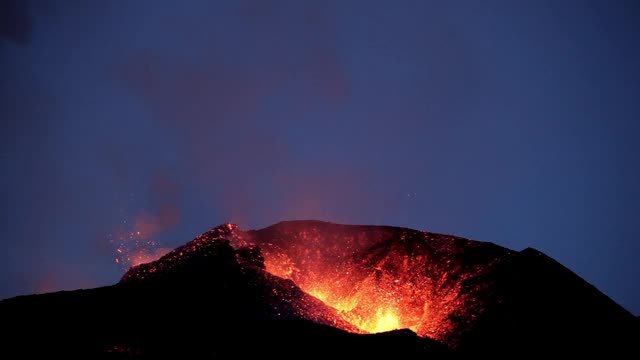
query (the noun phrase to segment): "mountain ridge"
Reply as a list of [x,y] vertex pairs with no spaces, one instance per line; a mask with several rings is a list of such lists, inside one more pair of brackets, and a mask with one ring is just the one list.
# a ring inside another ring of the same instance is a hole
[[[295,356],[292,345],[274,346],[284,340],[277,336],[301,336],[307,345],[319,347],[341,344],[347,352],[396,355],[507,354],[521,352],[543,354],[554,353],[611,355],[638,350],[634,343],[639,327],[636,317],[569,269],[541,252],[531,248],[515,251],[490,243],[399,227],[368,225],[348,225],[314,221],[285,221],[261,229],[244,231],[232,224],[223,224],[210,230],[152,262],[131,267],[117,284],[101,288],[17,297],[0,301],[0,314],[7,318],[37,316],[33,324],[10,320],[4,327],[14,331],[7,338],[13,347],[33,339],[49,344],[50,353],[146,358],[165,353],[186,357],[216,354],[223,359],[237,350],[227,342],[235,336],[245,338],[248,343],[260,344],[253,355]],[[147,333],[126,326],[113,333],[106,330],[117,319],[146,325]],[[92,337],[78,330],[59,333],[56,324],[74,324],[79,329],[92,329]],[[210,331],[189,336],[179,329],[191,329],[199,323],[206,323]],[[83,341],[69,343],[69,338]]]

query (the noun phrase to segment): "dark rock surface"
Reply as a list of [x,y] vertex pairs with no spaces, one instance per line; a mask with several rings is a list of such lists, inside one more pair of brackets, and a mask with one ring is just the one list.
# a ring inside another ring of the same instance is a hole
[[[153,262],[131,268],[118,284],[100,288],[16,297],[0,301],[3,358],[10,354],[94,358],[243,358],[248,356],[285,358],[359,356],[400,358],[457,355],[507,355],[518,356],[555,354],[618,356],[622,354],[638,355],[639,319],[556,261],[533,249],[514,251],[489,243],[395,227],[339,225],[315,221],[283,222],[261,230],[245,232],[228,223],[215,228]],[[370,315],[380,305],[394,304],[400,327],[410,327],[415,331],[401,330],[366,335],[348,319]],[[304,290],[327,283],[332,292],[325,303]],[[346,316],[327,304],[345,300],[356,301]]]

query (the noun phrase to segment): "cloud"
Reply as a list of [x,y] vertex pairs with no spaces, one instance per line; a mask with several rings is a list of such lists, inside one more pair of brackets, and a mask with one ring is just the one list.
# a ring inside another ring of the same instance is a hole
[[[180,179],[193,183],[190,193],[196,192],[215,204],[225,220],[245,225],[298,217],[319,217],[336,216],[340,213],[356,213],[355,207],[365,206],[372,197],[364,194],[368,188],[360,183],[362,179],[370,177],[363,169],[330,163],[316,164],[298,161],[299,155],[292,152],[291,143],[299,144],[301,139],[291,139],[290,129],[305,126],[298,123],[307,113],[337,108],[348,102],[350,97],[350,82],[339,48],[336,24],[331,6],[325,3],[244,1],[223,18],[231,20],[223,28],[234,35],[227,38],[218,35],[215,27],[197,26],[197,39],[203,32],[212,31],[206,43],[191,44],[196,57],[185,53],[178,56],[163,53],[162,49],[137,49],[126,54],[111,68],[116,80],[149,111],[156,125],[171,133],[176,142],[176,155],[181,161],[171,169],[184,175]],[[154,233],[158,215],[141,214],[138,219],[141,228]],[[275,114],[271,111],[274,99],[285,99],[284,114]],[[332,204],[330,198],[340,199]],[[168,208],[166,218],[171,218]]]
[[232,19],[223,27],[234,36],[219,36],[220,29],[210,23],[176,30],[179,38],[190,44],[190,51],[178,56],[163,53],[161,49],[136,49],[124,55],[114,66],[114,76],[151,110],[157,119],[178,123],[184,128],[197,128],[213,122],[218,127],[231,121],[235,122],[262,109],[266,101],[282,91],[293,97],[292,108],[295,102],[318,105],[341,105],[349,99],[349,79],[339,51],[337,31],[331,6],[325,3],[244,1],[223,18]]

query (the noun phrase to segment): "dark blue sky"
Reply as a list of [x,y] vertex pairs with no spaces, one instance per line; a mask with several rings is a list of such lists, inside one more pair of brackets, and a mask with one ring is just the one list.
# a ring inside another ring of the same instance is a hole
[[532,246],[555,258],[633,312],[640,314],[640,142],[640,13],[634,1],[271,1],[36,1],[0,0],[0,151],[2,211],[0,265],[0,298],[29,293],[116,283],[124,269],[114,262],[119,239],[132,237],[147,250],[176,247],[213,226],[230,220],[246,228],[260,228],[281,220],[311,218],[336,222],[396,225],[490,241],[517,250]]

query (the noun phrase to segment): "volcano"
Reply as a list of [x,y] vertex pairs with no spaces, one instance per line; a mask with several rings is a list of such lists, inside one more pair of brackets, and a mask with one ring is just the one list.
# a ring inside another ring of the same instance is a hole
[[242,358],[246,356],[297,358],[305,356],[348,356],[417,358],[426,356],[543,355],[585,355],[618,356],[639,353],[640,320],[587,282],[545,254],[530,248],[518,252],[490,243],[398,227],[345,225],[316,221],[287,221],[259,230],[244,231],[232,224],[222,224],[154,261],[130,268],[117,284],[104,287],[17,297],[0,301],[3,335],[2,353],[69,357],[150,358],[173,356],[183,358]]

